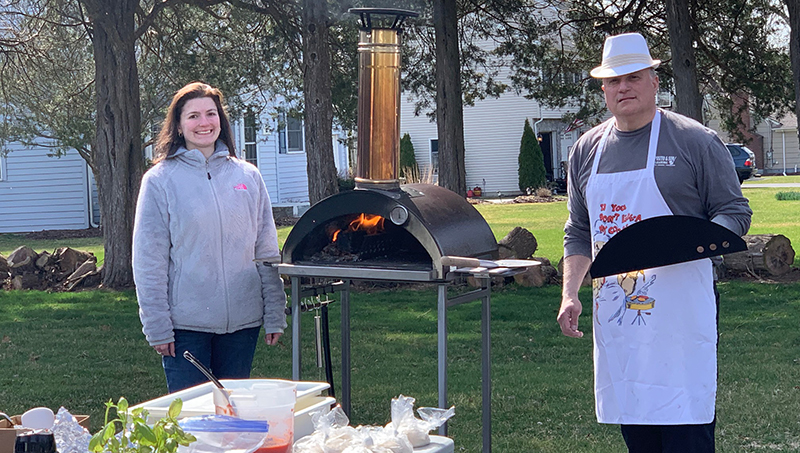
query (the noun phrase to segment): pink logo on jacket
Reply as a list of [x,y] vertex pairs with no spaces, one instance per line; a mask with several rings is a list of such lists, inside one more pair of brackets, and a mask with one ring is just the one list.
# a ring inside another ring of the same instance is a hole
[[234,186],[235,191],[236,190],[247,190],[247,186],[245,184],[241,183]]

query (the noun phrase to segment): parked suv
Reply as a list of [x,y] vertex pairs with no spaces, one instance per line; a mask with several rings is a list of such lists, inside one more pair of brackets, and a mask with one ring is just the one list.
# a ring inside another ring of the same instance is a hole
[[756,170],[755,159],[754,153],[745,146],[741,144],[725,144],[733,158],[737,174],[740,182],[742,182],[748,179],[755,174]]

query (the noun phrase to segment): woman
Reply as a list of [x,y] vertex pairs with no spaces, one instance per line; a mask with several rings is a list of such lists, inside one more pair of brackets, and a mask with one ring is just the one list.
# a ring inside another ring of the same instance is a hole
[[219,378],[249,378],[260,329],[263,324],[267,345],[275,345],[285,329],[285,293],[277,269],[253,260],[279,257],[277,235],[268,194],[262,176],[255,167],[235,156],[231,126],[223,106],[223,97],[219,90],[196,81],[184,87],[174,95],[156,145],[155,164],[143,177],[137,205],[133,242],[133,268],[143,330],[148,342],[161,356],[170,393],[207,381],[203,375],[181,355],[188,350]]

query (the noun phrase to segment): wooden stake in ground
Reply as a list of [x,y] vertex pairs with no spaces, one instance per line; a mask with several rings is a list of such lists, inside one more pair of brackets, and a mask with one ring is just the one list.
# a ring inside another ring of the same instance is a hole
[[779,234],[760,234],[743,236],[749,250],[726,255],[723,258],[725,267],[730,270],[743,271],[760,274],[765,272],[772,276],[779,276],[790,272],[795,257],[795,253],[788,238]]

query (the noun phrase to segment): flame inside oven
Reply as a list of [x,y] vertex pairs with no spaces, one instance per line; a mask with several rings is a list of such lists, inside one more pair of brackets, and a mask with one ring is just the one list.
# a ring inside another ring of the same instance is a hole
[[[373,235],[381,233],[384,231],[384,218],[381,216],[369,214],[361,213],[358,217],[349,223],[346,231],[353,232],[362,231],[368,235]],[[331,240],[332,242],[336,242],[340,234],[343,230],[339,229],[334,231]]]

